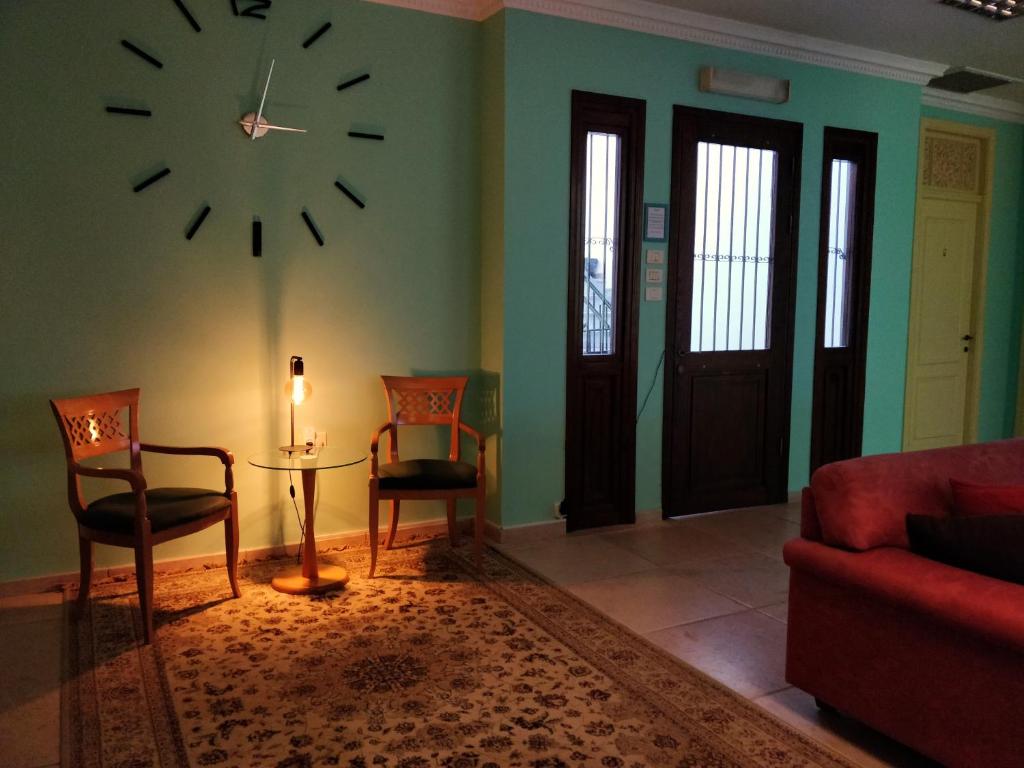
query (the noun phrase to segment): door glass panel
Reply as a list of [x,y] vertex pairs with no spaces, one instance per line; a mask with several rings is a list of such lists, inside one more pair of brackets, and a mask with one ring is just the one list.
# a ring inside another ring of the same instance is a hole
[[848,346],[849,340],[851,255],[852,251],[855,213],[854,207],[857,171],[856,164],[850,160],[832,159],[831,164],[831,177],[824,326],[824,347],[829,348],[842,348]]
[[621,139],[620,135],[590,131],[587,136],[586,188],[582,303],[582,352],[584,356],[609,355],[615,353],[616,304],[619,207],[619,182],[621,155]]
[[777,155],[775,151],[703,142],[697,144],[696,203],[690,351],[694,352],[760,350],[769,349],[769,312],[772,284],[773,255],[772,251]]

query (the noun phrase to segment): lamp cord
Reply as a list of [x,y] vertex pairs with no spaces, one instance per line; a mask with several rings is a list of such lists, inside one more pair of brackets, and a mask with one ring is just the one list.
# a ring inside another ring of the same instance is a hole
[[297,507],[296,492],[292,476],[292,471],[288,468],[289,486],[289,493],[295,512],[298,524],[300,528],[300,539],[297,552],[296,559],[297,564],[301,564],[301,560],[305,533],[304,527],[304,523]]
[[636,423],[638,423],[642,414],[644,411],[655,386],[657,378],[665,359],[665,350],[663,349],[660,356],[649,387],[646,393],[641,406],[637,414]]

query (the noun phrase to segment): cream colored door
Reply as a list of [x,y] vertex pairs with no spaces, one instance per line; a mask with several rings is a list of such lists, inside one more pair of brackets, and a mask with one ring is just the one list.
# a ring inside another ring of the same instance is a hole
[[924,198],[919,203],[914,247],[904,444],[905,451],[962,444],[965,440],[968,400],[968,380],[972,342],[972,297],[978,203]]

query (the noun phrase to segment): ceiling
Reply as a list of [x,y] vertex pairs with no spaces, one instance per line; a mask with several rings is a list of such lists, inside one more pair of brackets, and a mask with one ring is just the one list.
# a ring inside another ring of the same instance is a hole
[[[998,23],[942,4],[936,0],[747,0],[727,2],[720,0],[653,0],[662,5],[825,39],[952,66],[968,66],[1013,77],[1024,79],[1024,17]],[[1024,103],[1024,84],[1012,84],[978,92],[985,95]]]

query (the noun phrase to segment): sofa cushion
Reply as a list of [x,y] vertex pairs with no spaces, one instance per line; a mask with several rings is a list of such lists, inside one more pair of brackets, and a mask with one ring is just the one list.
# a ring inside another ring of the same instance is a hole
[[953,479],[950,482],[953,498],[953,514],[964,517],[1013,514],[1024,515],[1024,485],[985,485]]
[[871,600],[880,600],[901,609],[959,629],[967,637],[978,636],[1024,653],[1024,586],[1011,583],[957,568],[922,557],[902,548],[882,547],[866,552],[850,552],[803,539],[793,539],[783,546],[784,561],[792,568],[800,570],[865,597],[864,610],[871,611]]
[[911,551],[924,557],[967,570],[1018,584],[1024,584],[1024,514],[941,518],[910,514],[906,521]]
[[870,456],[824,465],[813,474],[811,485],[824,543],[859,551],[882,546],[908,547],[905,517],[909,512],[938,516],[949,515],[952,505],[949,477],[970,478],[972,482],[992,484],[1024,484],[1024,438],[972,445],[905,453]]

